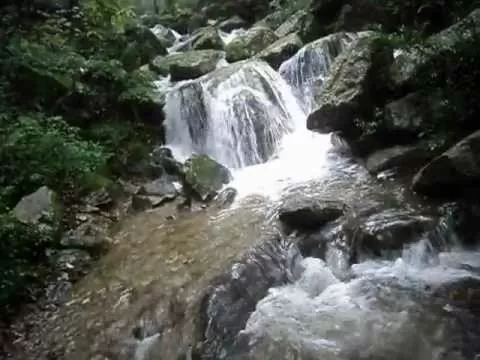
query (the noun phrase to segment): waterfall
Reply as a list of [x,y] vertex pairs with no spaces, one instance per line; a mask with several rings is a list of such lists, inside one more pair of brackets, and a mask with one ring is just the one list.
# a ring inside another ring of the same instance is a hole
[[265,162],[275,151],[284,135],[292,131],[299,121],[303,121],[305,116],[289,87],[281,77],[265,63],[260,61],[248,61],[223,67],[199,79],[179,84],[167,95],[166,117],[167,142],[181,158],[193,153],[207,154],[221,163],[231,168],[241,168],[246,166]]
[[297,96],[303,100],[307,111],[311,109],[313,99],[312,86],[317,86],[323,84],[324,80],[328,74],[331,66],[337,55],[358,36],[352,33],[337,33],[320,39],[306,45],[297,52],[294,56],[283,63],[280,67],[279,71],[281,75],[295,90]]

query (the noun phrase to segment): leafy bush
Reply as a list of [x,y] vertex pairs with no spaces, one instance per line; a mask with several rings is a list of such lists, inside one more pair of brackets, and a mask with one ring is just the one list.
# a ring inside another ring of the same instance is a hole
[[13,120],[3,128],[1,133],[0,162],[1,166],[0,187],[3,200],[8,204],[13,205],[23,195],[33,191],[40,186],[45,184],[55,189],[61,189],[67,184],[71,184],[81,189],[86,176],[100,169],[105,163],[108,157],[102,147],[93,142],[80,139],[77,129],[66,124],[62,119],[57,117],[49,118],[38,114],[30,116],[21,116]]

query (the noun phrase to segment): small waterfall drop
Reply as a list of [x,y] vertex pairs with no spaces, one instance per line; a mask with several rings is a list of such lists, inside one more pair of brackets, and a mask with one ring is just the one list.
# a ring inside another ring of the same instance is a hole
[[294,89],[297,96],[303,100],[307,111],[312,108],[313,97],[312,86],[319,86],[323,83],[336,56],[340,54],[358,35],[351,33],[337,33],[320,39],[306,45],[297,52],[294,56],[283,63],[279,70],[281,75]]
[[264,162],[274,153],[284,135],[293,131],[298,121],[303,120],[305,116],[285,81],[265,63],[257,61],[249,61],[220,68],[201,79],[180,84],[170,92],[167,98],[166,115],[167,142],[181,158],[193,153],[201,153],[209,155],[221,163],[235,169]]

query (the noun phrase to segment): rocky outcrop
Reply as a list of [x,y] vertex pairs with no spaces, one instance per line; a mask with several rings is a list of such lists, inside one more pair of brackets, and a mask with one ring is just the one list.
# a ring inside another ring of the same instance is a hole
[[198,30],[198,35],[192,43],[192,48],[195,50],[206,50],[210,49],[217,50],[224,50],[225,46],[216,28],[212,26],[204,28]]
[[278,40],[255,56],[267,62],[272,68],[277,69],[279,68],[281,64],[295,54],[303,45],[301,40],[297,34],[291,34],[287,36]]
[[232,179],[232,176],[230,172],[227,168],[205,155],[196,155],[188,158],[184,165],[184,179],[186,188],[189,190],[202,201],[207,201],[213,199],[220,189]]
[[286,226],[288,230],[295,230],[306,231],[318,229],[343,215],[345,206],[342,202],[329,200],[315,199],[307,197],[295,196],[289,196],[283,200],[279,210],[279,220]]
[[131,28],[126,31],[126,35],[130,42],[123,54],[122,61],[127,70],[134,70],[146,64],[152,60],[157,56],[167,54],[166,46],[149,28],[141,26],[137,26]]
[[447,196],[453,194],[461,194],[470,188],[477,188],[480,180],[480,131],[477,131],[459,142],[425,166],[416,174],[413,180],[413,189],[416,191],[433,195]]
[[317,106],[309,115],[307,119],[307,128],[323,133],[335,131],[341,131],[347,134],[353,133],[356,128],[356,120],[360,118],[369,119],[372,115],[375,103],[380,100],[382,94],[381,87],[388,85],[387,76],[389,67],[393,59],[391,50],[378,47],[374,36],[370,35],[357,40],[341,54],[336,59],[329,76],[321,87],[316,90],[315,102]]
[[237,15],[235,15],[230,18],[219,23],[217,26],[221,31],[227,32],[231,32],[231,31],[236,29],[245,28],[247,25],[246,21]]
[[210,72],[215,69],[219,61],[225,57],[225,53],[221,51],[211,50],[197,50],[184,53],[172,54],[165,57],[158,57],[152,62],[151,67],[152,70],[161,75],[165,75],[170,74],[172,81],[178,81],[197,78]]
[[46,220],[48,222],[58,216],[59,206],[56,199],[57,195],[52,190],[45,186],[43,186],[33,193],[22,198],[13,209],[13,214],[17,220],[24,223],[33,224],[38,224],[41,222]]
[[299,10],[291,16],[278,27],[275,31],[276,35],[281,38],[293,33],[298,33],[308,31],[305,27],[308,17],[311,16],[306,10]]
[[406,170],[412,172],[420,166],[421,166],[432,157],[427,150],[420,146],[403,146],[400,145],[380,150],[373,153],[366,158],[366,166],[369,171],[374,174],[390,169],[394,169],[398,171]]
[[243,60],[252,57],[267,47],[278,39],[274,32],[268,28],[264,27],[253,27],[244,34],[236,38],[227,45],[226,50],[227,55],[226,56],[227,61],[232,62]]

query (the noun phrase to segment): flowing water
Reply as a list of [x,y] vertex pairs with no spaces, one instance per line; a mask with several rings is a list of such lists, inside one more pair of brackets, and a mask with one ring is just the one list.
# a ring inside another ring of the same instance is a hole
[[[199,79],[175,84],[167,95],[166,116],[167,141],[177,157],[183,159],[193,153],[206,153],[233,170],[234,178],[230,185],[240,192],[231,209],[220,211],[214,207],[189,214],[178,214],[173,205],[134,217],[122,225],[115,238],[116,246],[76,287],[67,305],[19,328],[19,342],[26,343],[27,359],[55,358],[62,359],[174,359],[204,336],[206,341],[205,359],[420,360],[474,360],[480,357],[478,314],[468,301],[478,295],[480,280],[480,252],[461,248],[448,222],[441,222],[431,231],[408,240],[400,250],[382,258],[361,258],[351,267],[348,260],[349,244],[343,240],[342,227],[332,227],[324,260],[301,256],[291,237],[264,247],[278,232],[273,224],[278,206],[286,196],[308,196],[340,200],[352,207],[375,209],[382,220],[413,214],[419,216],[430,212],[422,201],[394,182],[378,182],[353,160],[336,152],[330,136],[307,132],[305,125],[306,113],[312,106],[311,87],[321,85],[339,49],[330,42],[314,51],[307,47],[282,65],[279,74],[262,62],[250,61],[225,66]],[[204,311],[203,297],[207,288],[213,294]],[[340,49],[348,45],[352,35],[341,38]],[[451,298],[452,289],[460,289],[460,301]],[[251,266],[257,266],[259,270],[249,274]]]

